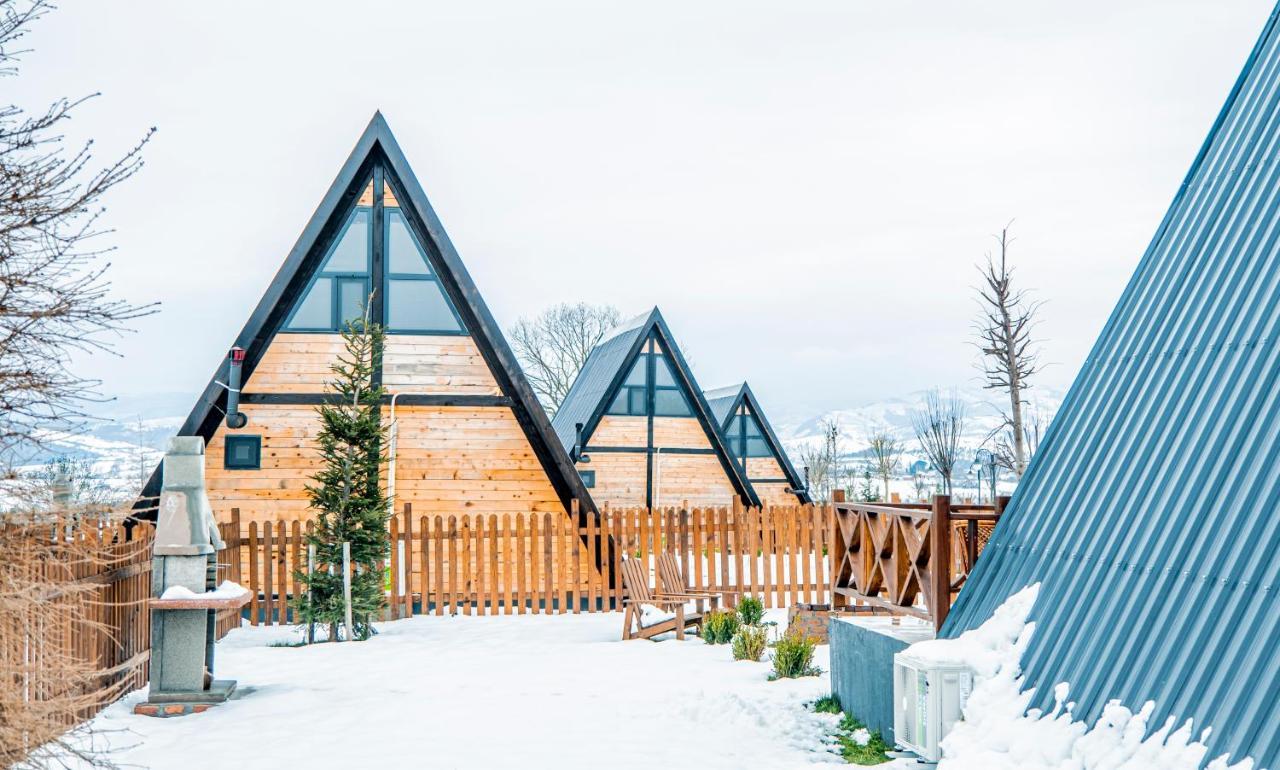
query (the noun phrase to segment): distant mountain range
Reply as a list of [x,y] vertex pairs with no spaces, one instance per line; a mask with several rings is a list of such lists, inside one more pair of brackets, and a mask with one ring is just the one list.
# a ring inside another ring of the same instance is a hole
[[[43,436],[45,448],[31,458],[25,469],[35,471],[60,457],[72,457],[91,468],[94,475],[121,493],[132,493],[149,474],[161,456],[168,438],[176,433],[192,405],[192,396],[184,392],[119,398],[98,410],[102,417],[81,434],[50,433]],[[904,468],[924,460],[914,437],[910,414],[921,405],[925,391],[875,401],[854,407],[834,410],[796,422],[780,423],[774,426],[798,467],[800,449],[823,442],[823,425],[834,419],[840,427],[842,452],[849,464],[858,465],[868,449],[867,435],[876,426],[886,426],[905,443]],[[996,393],[977,389],[956,391],[967,410],[963,444],[971,454],[981,447],[1001,422]],[[1039,388],[1033,390],[1035,407],[1048,417],[1061,406],[1062,392]]]
[[[924,459],[915,436],[911,420],[912,413],[921,407],[927,392],[919,391],[904,396],[873,401],[857,407],[834,410],[797,422],[774,425],[794,462],[803,447],[820,445],[824,439],[824,426],[833,419],[839,426],[841,445],[845,458],[856,461],[868,452],[868,434],[878,427],[886,427],[905,444],[904,467]],[[970,455],[986,444],[990,448],[989,437],[1002,426],[1000,394],[993,391],[971,388],[955,390],[955,394],[965,406],[966,414],[962,443]],[[1047,418],[1056,413],[1064,395],[1061,391],[1037,387],[1031,393],[1033,407]]]

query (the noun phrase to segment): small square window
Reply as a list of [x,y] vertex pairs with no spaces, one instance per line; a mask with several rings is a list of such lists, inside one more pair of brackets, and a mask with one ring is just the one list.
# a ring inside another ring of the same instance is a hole
[[580,470],[579,473],[585,487],[590,488],[595,488],[596,472],[593,470]]
[[261,436],[255,435],[228,435],[225,441],[225,448],[224,469],[261,469]]

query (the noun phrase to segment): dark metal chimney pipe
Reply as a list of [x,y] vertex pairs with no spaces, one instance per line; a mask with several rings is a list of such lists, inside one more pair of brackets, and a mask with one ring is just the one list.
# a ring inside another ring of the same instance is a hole
[[228,427],[234,429],[243,428],[247,423],[247,416],[239,411],[241,371],[245,353],[244,348],[234,347],[229,352],[228,380],[227,387],[228,391],[226,415],[226,423]]

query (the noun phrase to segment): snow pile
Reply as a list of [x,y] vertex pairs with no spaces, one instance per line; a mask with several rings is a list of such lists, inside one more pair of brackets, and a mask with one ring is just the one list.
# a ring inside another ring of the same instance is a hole
[[[1136,715],[1117,701],[1111,701],[1093,726],[1073,718],[1067,682],[1054,687],[1055,704],[1048,714],[1029,707],[1035,689],[1023,690],[1020,663],[1036,625],[1027,621],[1038,592],[1038,583],[1013,595],[983,625],[952,640],[934,640],[913,644],[908,651],[917,657],[938,662],[968,664],[975,672],[975,686],[964,709],[964,717],[942,741],[943,758],[938,770],[1199,770],[1207,755],[1207,728],[1195,739],[1189,719],[1179,728],[1172,717],[1152,733],[1150,720],[1155,704],[1148,701]],[[1233,765],[1225,754],[1209,763],[1206,770],[1252,770],[1253,762],[1247,758]]]
[[240,597],[248,590],[233,581],[223,581],[215,590],[202,593],[196,593],[183,586],[177,585],[167,588],[161,595],[161,600],[216,599],[226,599]]
[[857,728],[849,735],[852,742],[859,746],[865,746],[870,742],[871,736],[870,732],[865,728]]

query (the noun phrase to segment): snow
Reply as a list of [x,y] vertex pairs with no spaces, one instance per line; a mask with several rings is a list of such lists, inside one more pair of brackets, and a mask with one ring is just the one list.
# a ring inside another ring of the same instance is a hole
[[[922,641],[908,648],[909,655],[942,663],[965,663],[975,671],[975,686],[964,709],[964,717],[942,741],[943,758],[938,770],[1197,770],[1203,766],[1208,751],[1202,742],[1209,731],[1193,736],[1190,720],[1179,726],[1174,718],[1154,727],[1150,721],[1155,703],[1147,702],[1136,714],[1116,701],[1111,701],[1093,726],[1073,718],[1068,683],[1060,683],[1054,688],[1055,705],[1047,714],[1028,707],[1034,691],[1022,687],[1020,660],[1034,632],[1035,624],[1027,621],[1038,592],[1038,583],[1012,595],[985,624],[954,639]],[[1213,759],[1205,770],[1251,770],[1253,763],[1247,758],[1233,764],[1224,756]]]
[[[197,770],[201,768],[360,767],[503,768],[652,767],[743,768],[849,767],[831,750],[837,715],[815,713],[808,704],[831,691],[828,676],[769,682],[770,663],[734,662],[729,645],[707,645],[700,639],[621,642],[622,613],[571,615],[421,617],[377,625],[380,633],[369,641],[296,647],[270,645],[300,640],[300,631],[285,626],[234,629],[217,648],[217,676],[239,681],[239,696],[202,714],[165,719],[134,715],[131,708],[145,696],[134,692],[93,720],[101,739],[119,748],[112,760],[121,765]],[[820,646],[815,662],[826,670],[830,664],[826,646]],[[771,611],[769,619],[785,623],[785,611]]]
[[224,581],[214,590],[201,593],[196,593],[183,586],[175,585],[168,588],[161,595],[160,599],[222,599],[240,597],[248,590],[233,581]]

